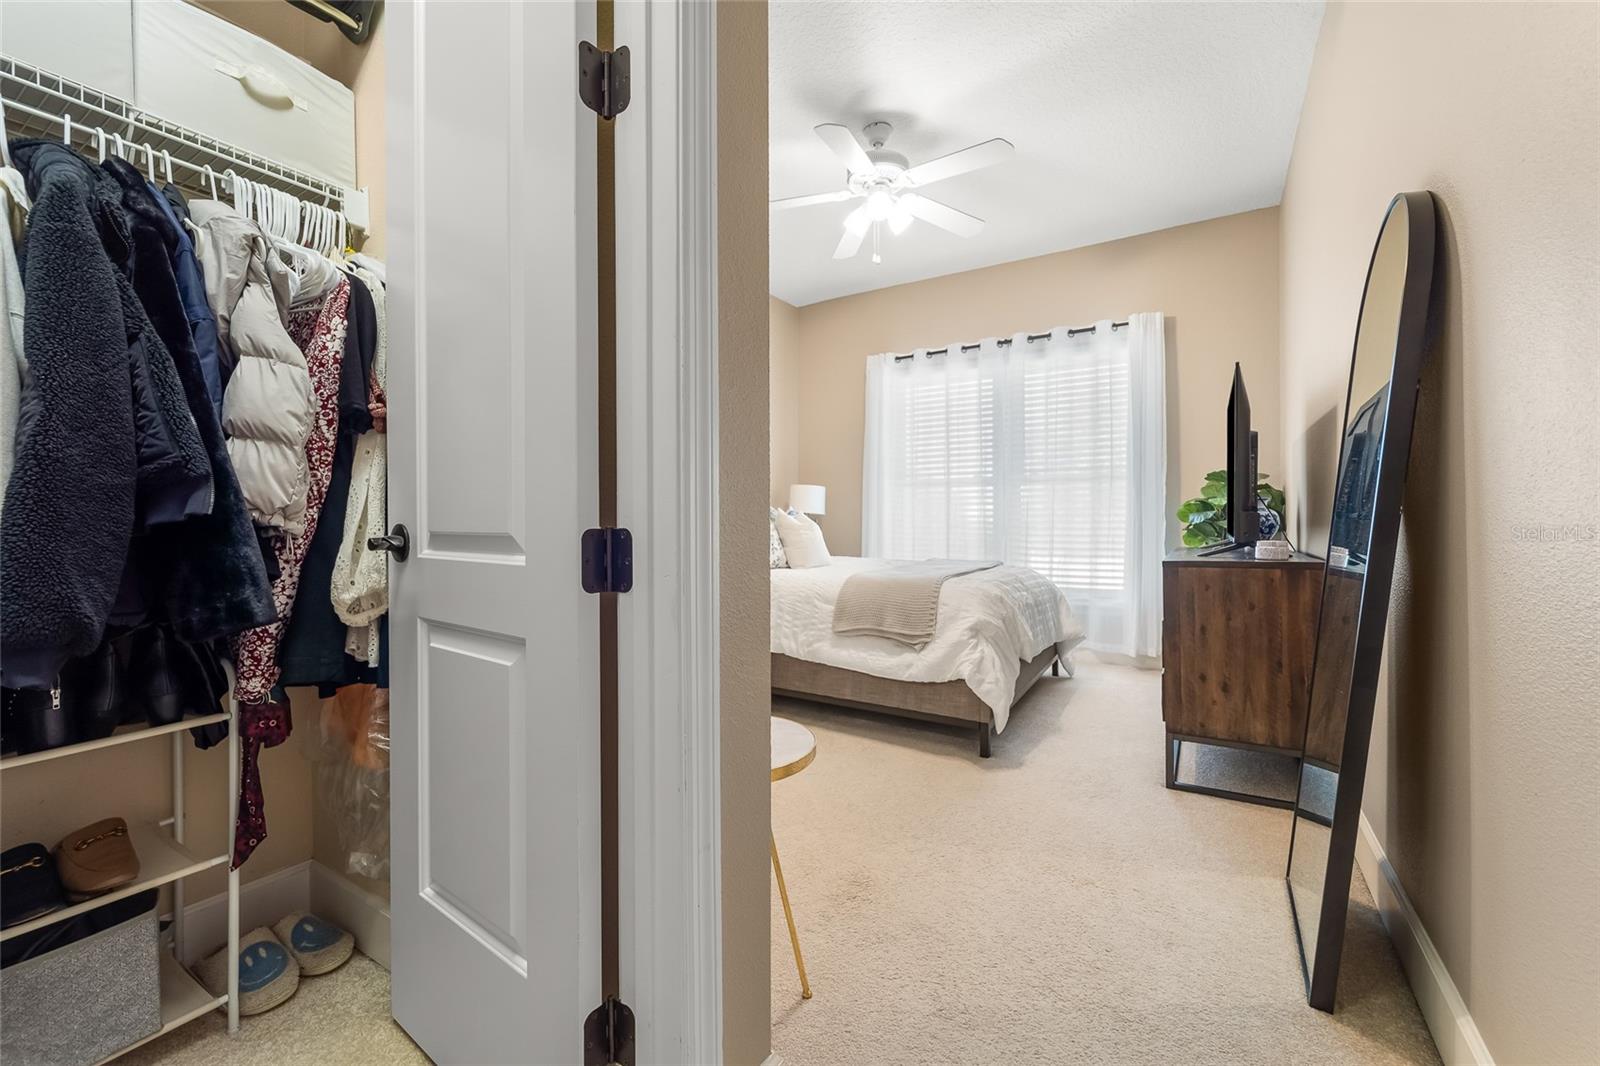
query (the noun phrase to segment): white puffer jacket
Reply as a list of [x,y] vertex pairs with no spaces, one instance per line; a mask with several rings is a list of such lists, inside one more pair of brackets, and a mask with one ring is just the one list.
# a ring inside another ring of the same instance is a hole
[[223,423],[229,452],[251,517],[257,524],[280,528],[291,534],[303,533],[309,480],[306,447],[316,416],[316,401],[304,356],[285,330],[290,280],[263,230],[218,200],[195,200],[189,206],[196,232],[196,249],[226,359],[236,360],[224,392]]

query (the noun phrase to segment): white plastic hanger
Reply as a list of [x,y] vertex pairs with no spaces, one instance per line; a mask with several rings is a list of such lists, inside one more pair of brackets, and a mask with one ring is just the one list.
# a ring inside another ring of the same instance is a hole
[[10,169],[13,165],[9,150],[8,139],[5,133],[5,120],[4,101],[0,98],[0,163]]
[[96,140],[96,146],[99,162],[103,163],[106,158],[105,132],[103,128],[95,127],[93,133]]
[[293,240],[297,235],[298,225],[301,213],[301,202],[291,194],[280,193],[284,204],[283,219],[285,239]]
[[165,165],[166,183],[170,185],[175,185],[173,173],[173,162],[169,151],[164,149],[161,154]]
[[62,118],[63,124],[63,145],[70,148],[71,144],[72,121],[68,112],[63,112]]
[[147,143],[145,146],[147,178],[150,184],[154,185],[157,180],[157,176],[155,164],[155,157],[153,147]]

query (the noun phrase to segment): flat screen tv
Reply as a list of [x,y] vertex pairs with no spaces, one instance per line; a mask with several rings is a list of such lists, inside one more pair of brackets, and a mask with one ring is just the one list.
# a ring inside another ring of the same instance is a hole
[[1250,406],[1240,364],[1236,361],[1227,409],[1227,474],[1226,519],[1228,541],[1201,554],[1208,555],[1253,545],[1259,538],[1259,520],[1257,512],[1257,485],[1259,481],[1257,459],[1257,434],[1251,429]]

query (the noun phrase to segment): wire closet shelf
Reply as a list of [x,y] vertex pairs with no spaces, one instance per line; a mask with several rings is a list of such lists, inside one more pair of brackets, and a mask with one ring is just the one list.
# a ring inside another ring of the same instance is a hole
[[[77,138],[97,148],[120,136],[123,157],[166,178],[170,167],[172,182],[186,190],[209,196],[223,192],[225,174],[231,170],[240,177],[285,192],[301,200],[350,214],[347,199],[356,192],[338,183],[286,165],[157,116],[125,100],[0,53],[0,98],[4,105],[6,137]],[[349,221],[353,228],[362,229],[357,220]]]

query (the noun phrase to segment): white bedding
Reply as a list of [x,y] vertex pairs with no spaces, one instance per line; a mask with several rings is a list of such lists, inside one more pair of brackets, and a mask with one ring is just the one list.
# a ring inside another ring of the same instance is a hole
[[1063,594],[1054,584],[1030,569],[1005,565],[948,579],[941,589],[935,639],[919,650],[879,636],[840,636],[832,631],[833,608],[840,588],[850,574],[887,565],[885,560],[835,556],[829,565],[805,569],[771,569],[771,651],[804,660],[896,680],[919,682],[965,681],[978,697],[993,710],[996,732],[1004,730],[1022,660],[1031,660],[1053,644],[1062,657],[1083,640],[1084,631]]

